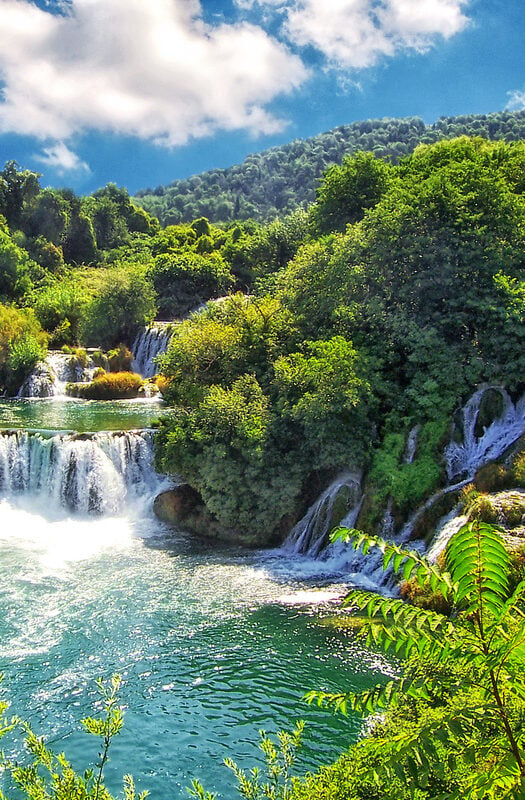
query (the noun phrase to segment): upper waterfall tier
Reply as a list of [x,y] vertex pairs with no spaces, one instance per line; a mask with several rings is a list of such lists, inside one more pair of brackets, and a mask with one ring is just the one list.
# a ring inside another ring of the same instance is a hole
[[17,398],[44,398],[65,396],[66,382],[86,382],[92,379],[96,366],[90,358],[86,358],[86,366],[82,366],[74,355],[60,351],[49,351],[44,361],[38,363],[24,382],[17,393]]
[[132,347],[132,350],[134,358],[132,366],[133,371],[137,372],[145,378],[151,378],[159,372],[155,359],[160,355],[166,352],[172,335],[171,323],[163,322],[157,322],[139,332],[136,337]]
[[114,514],[120,512],[131,500],[150,496],[160,486],[160,479],[152,468],[152,442],[150,432],[99,433],[92,435],[69,435],[59,434],[49,437],[36,433],[4,431],[0,433],[0,494],[7,497],[25,494],[40,498],[49,509],[61,508],[80,513]]

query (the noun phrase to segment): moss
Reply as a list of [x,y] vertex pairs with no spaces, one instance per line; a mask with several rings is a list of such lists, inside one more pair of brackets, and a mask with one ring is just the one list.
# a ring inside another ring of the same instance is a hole
[[71,351],[71,358],[68,364],[73,368],[79,367],[83,369],[87,368],[89,364],[89,359],[86,350],[82,348],[76,348]]
[[512,473],[502,464],[496,463],[492,463],[486,465],[479,470],[476,475],[474,481],[474,485],[479,492],[494,492],[509,488],[512,484]]

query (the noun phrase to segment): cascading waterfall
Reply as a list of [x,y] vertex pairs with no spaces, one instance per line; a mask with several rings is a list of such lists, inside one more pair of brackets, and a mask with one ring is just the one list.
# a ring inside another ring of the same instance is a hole
[[[460,414],[460,442],[452,440],[444,452],[449,484],[430,497],[407,521],[398,533],[395,532],[390,500],[385,510],[381,533],[384,538],[393,539],[400,545],[411,541],[416,523],[431,507],[445,495],[456,492],[470,482],[480,467],[500,457],[525,431],[525,395],[514,404],[507,391],[500,387],[485,386],[480,388],[465,405]],[[291,531],[284,545],[284,550],[337,564],[353,578],[363,580],[384,590],[389,584],[390,576],[382,572],[379,556],[369,555],[365,556],[346,547],[328,544],[328,534],[337,523],[350,528],[355,526],[363,500],[359,479],[354,475],[346,475],[333,482],[308,510],[306,514]],[[479,433],[478,420],[484,396],[489,391],[496,392],[501,398],[502,412]],[[433,547],[441,548],[460,525],[463,518],[450,514],[441,521]],[[412,463],[416,454],[419,426],[415,426],[408,434],[403,460],[406,465]],[[346,516],[334,514],[334,509],[344,487],[352,496]],[[424,549],[424,543],[417,541],[410,544],[418,550]]]
[[[472,478],[481,466],[500,457],[525,431],[525,394],[514,404],[506,390],[500,387],[482,387],[472,397],[463,408],[461,415],[462,443],[452,441],[445,450],[448,479],[452,482],[460,477]],[[476,437],[476,427],[483,399],[487,391],[496,392],[500,395],[503,407],[502,413],[485,428],[481,436]]]
[[90,435],[70,435],[58,434],[50,436],[22,431],[0,433],[0,493],[7,498],[22,494],[40,497],[46,505],[81,513],[115,514],[121,511],[130,500],[151,496],[161,483],[152,467],[152,446],[151,435],[148,431],[136,432],[101,433]]
[[348,473],[335,480],[315,502],[308,510],[305,515],[292,529],[284,544],[284,549],[297,554],[305,554],[313,558],[318,557],[321,552],[327,549],[329,532],[337,524],[350,525],[348,518],[361,506],[362,498],[360,476],[353,473]]
[[151,378],[159,371],[155,361],[156,357],[166,352],[172,335],[172,331],[171,324],[167,322],[157,322],[139,332],[136,337],[132,347],[132,350],[134,358],[132,366],[133,371],[138,373],[145,378]]
[[44,361],[38,363],[18,391],[17,398],[38,398],[61,397],[65,396],[66,382],[86,382],[92,379],[96,365],[89,361],[88,366],[84,367],[79,364],[75,357],[70,354],[59,351],[49,351]]
[[364,558],[360,551],[356,551],[341,542],[329,543],[329,533],[335,526],[340,525],[351,529],[355,527],[364,498],[361,487],[360,475],[353,473],[347,473],[334,481],[308,510],[304,517],[294,526],[282,548],[284,552],[312,559],[320,566],[324,566],[327,574],[342,574],[347,579],[368,589],[381,589],[388,592],[389,588],[390,576],[382,571],[381,553],[373,553]]

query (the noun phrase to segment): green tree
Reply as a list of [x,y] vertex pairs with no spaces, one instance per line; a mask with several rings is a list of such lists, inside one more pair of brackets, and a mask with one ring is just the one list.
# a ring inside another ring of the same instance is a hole
[[0,184],[2,188],[0,195],[0,213],[5,217],[10,228],[15,229],[20,227],[25,206],[31,202],[38,194],[40,190],[39,179],[40,175],[29,170],[21,170],[16,161],[11,160],[6,163],[4,168],[0,173]]
[[131,345],[138,329],[150,323],[155,317],[155,293],[142,265],[122,265],[102,271],[95,294],[86,310],[82,326],[81,339],[94,346],[111,347],[123,342]]
[[373,153],[358,152],[353,156],[345,157],[341,165],[334,165],[328,169],[317,192],[317,199],[309,214],[315,232],[320,235],[336,231],[343,232],[348,224],[354,223],[362,218],[366,209],[374,207],[388,188],[392,177],[392,168],[384,161],[375,157]]

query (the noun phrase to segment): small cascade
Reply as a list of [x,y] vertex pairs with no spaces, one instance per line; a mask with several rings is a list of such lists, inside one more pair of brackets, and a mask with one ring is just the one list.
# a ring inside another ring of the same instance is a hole
[[76,356],[60,351],[49,351],[44,361],[38,363],[18,391],[17,398],[38,398],[61,397],[65,396],[65,387],[68,382],[86,382],[92,379],[96,366],[90,359],[86,367],[80,365]]
[[[476,392],[463,408],[461,414],[461,442],[452,441],[445,450],[448,477],[451,482],[461,477],[472,478],[481,466],[500,457],[525,431],[525,394],[514,404],[506,391],[500,387],[483,387]],[[502,406],[501,414],[484,428],[482,435],[477,435],[478,419],[484,396],[489,391],[499,394]]]
[[299,554],[305,554],[316,559],[322,551],[324,556],[329,542],[329,533],[338,524],[350,526],[349,517],[355,513],[354,525],[362,500],[360,477],[352,472],[342,476],[333,482],[308,510],[304,517],[293,527],[283,546],[285,550]]
[[97,514],[114,514],[120,512],[131,500],[150,496],[159,486],[160,480],[152,468],[152,446],[151,435],[148,431],[70,435],[58,434],[47,437],[42,434],[22,431],[0,433],[0,494],[8,498],[23,494],[40,498],[48,508],[61,508],[73,512]]
[[47,362],[47,361],[37,363],[18,391],[16,397],[19,398],[46,398],[54,396],[56,392],[56,376],[53,370]]
[[132,366],[133,371],[138,373],[145,378],[150,378],[157,374],[158,368],[155,361],[156,357],[166,352],[172,335],[171,323],[165,322],[156,322],[138,333],[132,346],[132,350],[134,358]]
[[410,464],[413,462],[417,448],[418,438],[420,427],[419,425],[415,425],[410,431],[408,436],[404,454],[403,458],[404,464]]
[[458,507],[456,507],[450,513],[440,520],[437,527],[435,536],[429,549],[426,555],[430,561],[435,562],[440,554],[441,554],[454,534],[458,532],[463,525],[468,521],[468,516],[462,515],[458,515]]

